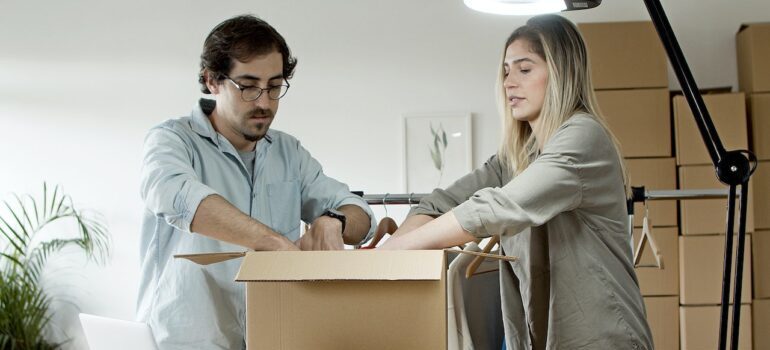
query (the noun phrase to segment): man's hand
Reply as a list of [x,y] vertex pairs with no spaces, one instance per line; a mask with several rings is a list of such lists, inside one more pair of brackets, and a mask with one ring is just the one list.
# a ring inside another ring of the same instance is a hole
[[283,236],[277,234],[274,236],[269,236],[261,238],[255,246],[260,248],[254,250],[280,251],[299,251],[299,247]]
[[317,250],[342,250],[344,247],[342,232],[342,223],[337,219],[326,216],[321,216],[315,220],[301,238],[295,243],[302,251]]

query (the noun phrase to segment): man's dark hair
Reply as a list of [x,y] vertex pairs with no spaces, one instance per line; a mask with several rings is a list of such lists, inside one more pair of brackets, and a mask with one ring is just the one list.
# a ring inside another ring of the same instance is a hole
[[215,80],[220,81],[232,70],[233,60],[244,62],[256,56],[267,54],[273,51],[277,51],[282,55],[283,65],[283,77],[287,80],[292,77],[297,61],[292,55],[284,39],[273,27],[263,20],[251,15],[241,15],[229,19],[216,26],[209,34],[204,43],[200,66],[199,81],[203,93],[207,94],[211,93],[207,87],[204,74],[207,70]]

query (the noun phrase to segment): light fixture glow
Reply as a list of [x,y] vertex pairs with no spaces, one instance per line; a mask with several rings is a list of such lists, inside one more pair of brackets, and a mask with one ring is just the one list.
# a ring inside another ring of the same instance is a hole
[[466,6],[474,10],[487,13],[507,15],[533,15],[547,13],[552,13],[567,10],[567,6],[564,0],[463,0]]

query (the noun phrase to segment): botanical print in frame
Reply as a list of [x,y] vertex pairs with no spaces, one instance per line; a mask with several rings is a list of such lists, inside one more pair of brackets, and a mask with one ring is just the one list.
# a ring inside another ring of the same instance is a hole
[[472,155],[471,114],[425,115],[404,115],[404,176],[407,193],[428,193],[437,188],[444,188],[472,170]]

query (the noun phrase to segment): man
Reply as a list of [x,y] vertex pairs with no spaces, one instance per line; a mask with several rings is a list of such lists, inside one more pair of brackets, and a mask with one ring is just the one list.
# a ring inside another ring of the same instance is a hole
[[[359,244],[371,234],[375,226],[371,211],[362,199],[350,193],[347,186],[324,175],[321,166],[292,136],[269,128],[277,112],[279,100],[286,93],[296,62],[282,36],[267,23],[253,16],[238,16],[225,21],[213,29],[204,42],[199,79],[203,93],[214,95],[214,100],[201,99],[188,117],[169,120],[150,130],[145,141],[141,187],[142,196],[146,206],[141,239],[142,273],[137,312],[140,320],[149,323],[161,349],[244,349],[245,305],[243,284],[233,282],[240,262],[230,261],[201,267],[186,260],[173,260],[173,254],[257,250],[309,250],[342,249],[344,244]],[[312,223],[308,231],[299,238],[300,219]]]

